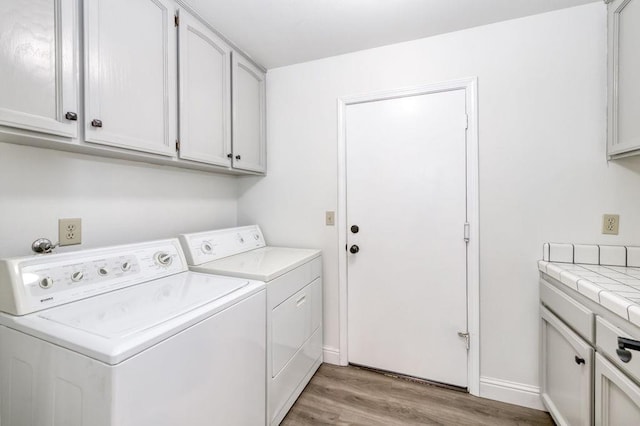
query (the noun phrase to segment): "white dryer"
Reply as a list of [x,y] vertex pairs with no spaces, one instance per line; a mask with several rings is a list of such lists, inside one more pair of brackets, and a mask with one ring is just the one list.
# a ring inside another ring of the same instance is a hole
[[295,248],[268,247],[259,226],[253,225],[183,235],[179,236],[191,271],[195,271],[265,281],[267,286],[267,425],[279,424],[287,413],[322,362],[322,263],[320,250]]
[[263,282],[189,272],[178,239],[167,240],[69,253],[34,256],[0,260],[0,310],[6,313],[0,314],[0,424],[10,426],[168,426],[255,425],[264,423],[265,403],[265,292]]

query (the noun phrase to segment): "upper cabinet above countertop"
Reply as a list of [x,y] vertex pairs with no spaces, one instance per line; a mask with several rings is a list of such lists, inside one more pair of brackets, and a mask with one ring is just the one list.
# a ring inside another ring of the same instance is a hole
[[608,6],[608,154],[610,158],[617,158],[640,153],[640,54],[640,0],[605,0]]
[[205,23],[182,7],[182,2],[170,0],[14,0],[0,3],[0,142],[9,142],[216,172],[239,174],[266,173],[265,122],[265,72],[244,57]]

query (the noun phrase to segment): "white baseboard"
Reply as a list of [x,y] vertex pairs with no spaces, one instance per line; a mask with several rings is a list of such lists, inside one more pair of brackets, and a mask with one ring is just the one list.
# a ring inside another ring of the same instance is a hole
[[327,363],[336,365],[340,365],[340,353],[338,349],[332,347],[324,346],[323,349],[323,361]]
[[539,387],[488,377],[480,376],[480,397],[499,401],[522,406],[539,410],[546,411],[546,410],[541,400]]

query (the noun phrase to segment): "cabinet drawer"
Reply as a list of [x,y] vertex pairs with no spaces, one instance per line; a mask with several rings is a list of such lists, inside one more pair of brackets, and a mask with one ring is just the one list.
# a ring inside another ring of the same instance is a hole
[[595,342],[594,335],[594,316],[593,312],[551,285],[544,280],[540,280],[540,298],[542,303],[549,309],[561,318],[567,325],[589,342],[593,344]]
[[640,351],[636,351],[627,349],[631,357],[627,363],[623,361],[616,351],[618,348],[618,337],[628,338],[638,340],[638,335],[635,338],[602,318],[598,316],[596,320],[596,342],[597,348],[613,361],[615,364],[625,371],[636,380],[640,383]]

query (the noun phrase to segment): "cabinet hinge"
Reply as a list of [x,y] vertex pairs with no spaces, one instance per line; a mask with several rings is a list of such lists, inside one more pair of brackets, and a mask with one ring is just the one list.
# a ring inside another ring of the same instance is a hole
[[176,151],[180,151],[180,141],[178,140],[176,140]]
[[470,224],[467,222],[465,222],[464,225],[464,232],[463,230],[464,236],[464,240],[467,244],[469,242],[470,236]]
[[175,27],[178,27],[180,22],[179,16],[177,14],[175,15],[174,16],[174,21]]
[[457,332],[458,336],[465,339],[465,341],[466,349],[469,350],[470,348],[470,334],[467,332]]
[[465,130],[467,130],[469,126],[469,118],[468,114],[465,114]]

